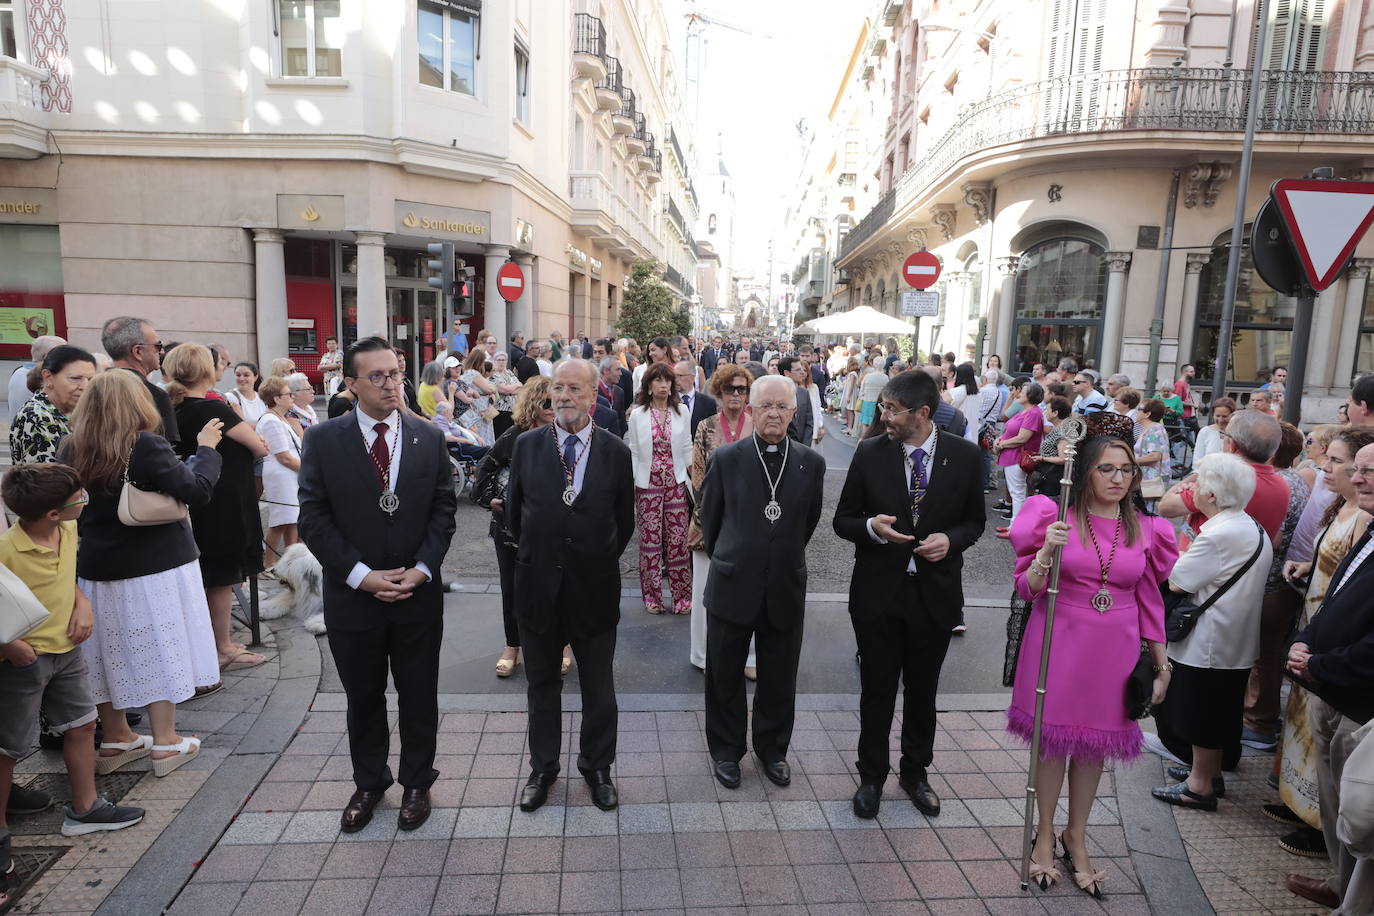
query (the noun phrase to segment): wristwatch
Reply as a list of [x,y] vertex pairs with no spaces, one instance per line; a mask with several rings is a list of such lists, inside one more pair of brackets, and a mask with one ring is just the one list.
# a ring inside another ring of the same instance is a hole
[[1171,662],[1167,662],[1163,665],[1152,666],[1155,673],[1172,672],[1173,670],[1173,666]]

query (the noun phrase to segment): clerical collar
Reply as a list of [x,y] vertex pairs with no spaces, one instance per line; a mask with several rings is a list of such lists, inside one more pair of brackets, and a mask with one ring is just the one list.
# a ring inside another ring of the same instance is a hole
[[754,435],[756,443],[761,450],[766,453],[775,453],[779,452],[779,447],[775,444],[769,444],[756,433]]

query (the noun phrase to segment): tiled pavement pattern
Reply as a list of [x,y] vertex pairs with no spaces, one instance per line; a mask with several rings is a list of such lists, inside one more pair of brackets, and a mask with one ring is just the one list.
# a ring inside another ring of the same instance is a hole
[[1320,879],[1330,870],[1327,860],[1298,857],[1284,851],[1277,845],[1277,838],[1293,829],[1264,817],[1260,806],[1278,801],[1277,793],[1264,783],[1274,761],[1273,755],[1243,756],[1237,772],[1225,774],[1227,795],[1215,813],[1176,809],[1176,820],[1194,872],[1217,913],[1226,916],[1260,913],[1293,914],[1323,914],[1330,912],[1290,893],[1284,885],[1285,875],[1296,872]]
[[[126,830],[69,838],[56,834],[15,834],[13,842],[17,848],[32,846],[67,847],[66,851],[12,909],[12,913],[91,913],[100,905],[205,782],[213,769],[235,749],[257,720],[281,674],[273,637],[265,634],[262,652],[270,661],[257,668],[224,675],[225,689],[211,696],[181,704],[178,714],[178,732],[203,737],[202,749],[198,757],[164,779],[154,778],[148,760],[135,762],[119,772],[143,773],[142,777],[120,802],[145,808],[147,813],[143,823]],[[39,773],[65,773],[60,752],[37,751],[18,764],[15,780],[23,785]],[[146,722],[136,730],[147,734]],[[14,824],[22,824],[22,818],[14,817]]]
[[[594,809],[569,753],[548,805],[531,816],[513,806],[526,769],[523,713],[445,714],[439,741],[441,778],[434,788],[435,813],[415,833],[397,833],[394,812],[399,790],[394,789],[368,829],[346,837],[338,832],[338,812],[351,790],[342,713],[314,713],[176,902],[171,912],[208,916],[231,913],[520,913],[712,910],[790,913],[1148,913],[1146,901],[1134,878],[1108,775],[1090,834],[1098,867],[1107,871],[1111,893],[1103,905],[1063,885],[1048,894],[1022,894],[1013,862],[1019,854],[1025,754],[1001,732],[1001,713],[944,713],[932,782],[947,800],[938,820],[921,816],[892,781],[878,821],[859,821],[850,812],[858,718],[853,712],[800,712],[793,743],[793,785],[774,788],[747,759],[742,787],[733,791],[719,787],[709,774],[700,712],[622,712],[616,775],[622,804],[613,814]],[[564,716],[575,730],[577,713]]]

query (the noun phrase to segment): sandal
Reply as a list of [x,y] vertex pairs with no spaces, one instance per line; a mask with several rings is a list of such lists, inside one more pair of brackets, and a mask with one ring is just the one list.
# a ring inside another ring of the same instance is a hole
[[1217,811],[1217,794],[1198,794],[1189,789],[1187,782],[1180,782],[1168,786],[1152,788],[1151,793],[1154,798],[1176,806],[1211,811]]
[[513,673],[515,668],[519,663],[518,657],[514,659],[504,658],[498,659],[495,668],[498,678],[509,678]]
[[175,752],[174,756],[153,759],[153,768],[155,777],[165,777],[190,760],[197,756],[201,744],[200,739],[193,737],[182,738],[178,744],[165,746],[153,745],[150,750],[154,751]]
[[267,662],[266,657],[243,649],[229,656],[219,656],[220,672],[228,672],[252,668]]
[[99,749],[119,750],[119,754],[104,756],[98,754],[95,760],[95,773],[102,775],[111,773],[134,761],[149,755],[153,746],[152,736],[139,735],[131,742],[101,742]]

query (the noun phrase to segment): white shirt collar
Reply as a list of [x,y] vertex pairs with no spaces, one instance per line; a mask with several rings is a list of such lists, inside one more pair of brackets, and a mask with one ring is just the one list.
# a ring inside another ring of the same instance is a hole
[[386,424],[389,430],[398,419],[398,411],[393,410],[386,418],[375,418],[369,415],[359,406],[354,410],[359,426],[366,433],[372,433],[377,422]]
[[936,444],[937,434],[937,428],[932,424],[931,430],[926,439],[918,446],[913,446],[907,443],[903,443],[903,447],[906,455],[909,459],[916,448],[921,448],[927,457],[932,456]]
[[590,420],[581,430],[576,433],[570,433],[555,422],[555,428],[557,440],[561,446],[568,436],[575,436],[585,446],[589,443],[594,425]]

